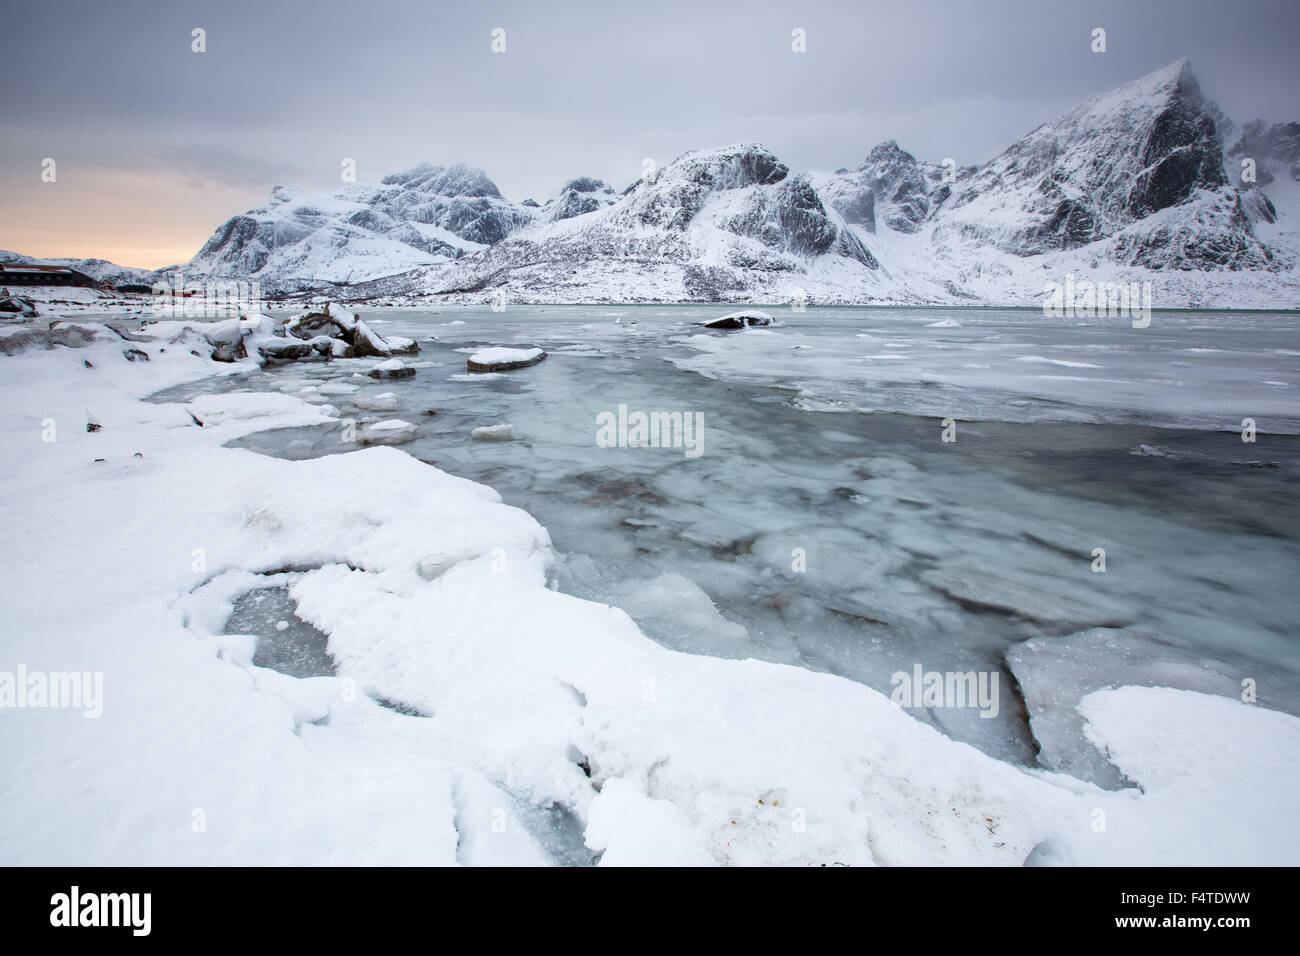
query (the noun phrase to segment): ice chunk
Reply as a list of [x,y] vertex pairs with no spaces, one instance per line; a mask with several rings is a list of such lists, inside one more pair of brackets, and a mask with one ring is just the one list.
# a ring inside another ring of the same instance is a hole
[[400,403],[396,395],[390,391],[378,394],[366,394],[358,395],[353,399],[353,403],[357,408],[370,411],[394,411],[399,407]]
[[417,426],[411,423],[398,419],[390,419],[373,424],[364,428],[360,437],[362,442],[370,444],[398,444],[408,442],[415,437]]
[[1021,687],[1033,734],[1040,746],[1039,762],[1050,769],[1067,773],[1102,786],[1118,786],[1121,781],[1115,768],[1085,736],[1078,702],[1095,690],[1126,685],[1171,687],[1225,696],[1238,696],[1241,690],[1239,674],[1225,662],[1200,658],[1165,639],[1139,631],[1097,628],[1059,637],[1037,637],[1010,647],[1004,659]]
[[506,423],[494,425],[477,427],[472,430],[471,437],[476,440],[489,441],[510,441],[514,439],[513,428],[512,424]]

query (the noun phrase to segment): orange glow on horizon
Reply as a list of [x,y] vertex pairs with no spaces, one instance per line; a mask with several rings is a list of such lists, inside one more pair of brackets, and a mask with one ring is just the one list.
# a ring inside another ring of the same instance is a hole
[[185,248],[160,248],[117,246],[89,246],[81,244],[67,244],[16,246],[0,240],[0,249],[42,259],[103,259],[122,266],[153,270],[167,266],[187,263],[202,244]]

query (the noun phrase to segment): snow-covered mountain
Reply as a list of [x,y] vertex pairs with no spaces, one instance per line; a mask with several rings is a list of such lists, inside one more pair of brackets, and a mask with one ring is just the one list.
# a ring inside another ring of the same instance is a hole
[[[351,184],[324,196],[276,186],[267,204],[226,222],[188,264],[167,270],[187,276],[256,279],[267,293],[319,290],[335,298],[514,302],[643,301],[830,302],[896,302],[910,304],[1036,304],[1046,283],[1074,274],[1096,281],[1151,281],[1155,306],[1300,307],[1300,124],[1250,121],[1238,129],[1203,95],[1187,61],[1183,60],[1095,98],[1036,128],[984,165],[959,167],[953,160],[921,161],[891,140],[874,147],[857,169],[797,173],[756,142],[689,152],[621,191],[592,176],[573,179],[544,204],[509,202],[481,169],[422,165],[373,185]],[[1243,160],[1253,160],[1256,176],[1243,176]]]
[[312,288],[329,283],[352,283],[456,259],[483,249],[534,221],[535,209],[506,201],[482,170],[461,164],[449,167],[422,164],[410,170],[385,177],[379,185],[349,184],[330,194],[309,195],[291,187],[275,186],[268,203],[224,223],[187,265],[176,268],[187,276],[211,276],[258,279],[266,289]]
[[1267,204],[1227,183],[1218,110],[1203,97],[1185,60],[1117,90],[1091,99],[1051,123],[1038,127],[985,166],[956,177],[949,193],[935,198],[935,247],[972,248],[990,246],[1022,257],[1063,250],[1087,250],[1087,259],[1118,265],[1165,269],[1278,270],[1282,266],[1273,252],[1253,235],[1252,224],[1271,215]]

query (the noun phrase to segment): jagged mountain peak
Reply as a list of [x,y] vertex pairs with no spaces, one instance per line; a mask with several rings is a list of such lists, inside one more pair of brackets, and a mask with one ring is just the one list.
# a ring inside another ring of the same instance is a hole
[[659,171],[659,177],[682,178],[715,189],[741,188],[752,185],[769,185],[782,181],[789,173],[789,168],[777,158],[773,152],[760,143],[750,142],[689,151],[680,155]]
[[383,177],[382,185],[393,185],[434,195],[476,197],[502,197],[498,188],[482,169],[461,163],[450,166],[436,166],[425,161],[408,170]]
[[558,197],[547,204],[546,219],[553,222],[571,218],[601,209],[617,203],[618,197],[614,190],[602,180],[592,177],[578,177],[565,184]]

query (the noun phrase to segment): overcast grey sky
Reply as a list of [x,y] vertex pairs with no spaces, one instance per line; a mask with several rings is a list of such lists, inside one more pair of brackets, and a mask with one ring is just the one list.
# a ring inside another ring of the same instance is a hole
[[[765,143],[796,170],[857,166],[874,144],[892,138],[923,159],[955,158],[963,165],[987,160],[1032,128],[1086,98],[1188,56],[1205,92],[1234,119],[1300,120],[1300,3],[1295,0],[1111,0],[1068,3],[1037,0],[842,2],[662,2],[303,0],[44,0],[7,7],[0,41],[6,88],[0,107],[0,248],[38,255],[99,255],[126,264],[155,266],[187,259],[223,219],[263,202],[274,183],[325,191],[338,187],[342,158],[356,159],[359,179],[370,182],[420,161],[481,165],[510,199],[544,199],[575,175],[595,175],[621,188],[639,175],[644,156],[663,164],[687,149],[751,140]],[[1107,29],[1107,53],[1090,52],[1092,28]],[[41,161],[50,156],[57,162],[57,182],[41,182]],[[805,29],[807,53],[791,52],[791,30]],[[191,52],[193,28],[206,30],[206,53]],[[506,30],[506,53],[493,54],[491,30]]]

